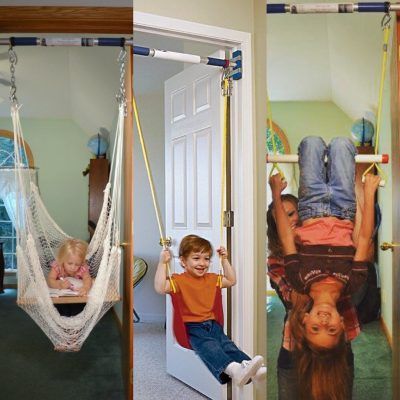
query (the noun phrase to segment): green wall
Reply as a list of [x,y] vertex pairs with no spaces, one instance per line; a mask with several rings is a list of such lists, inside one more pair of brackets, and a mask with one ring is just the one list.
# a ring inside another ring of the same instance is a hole
[[[21,117],[21,122],[25,140],[31,148],[34,158],[35,166],[39,168],[38,173],[38,180],[41,196],[50,215],[65,233],[88,241],[87,219],[88,211],[88,176],[83,177],[82,172],[88,164],[91,154],[86,147],[88,137],[75,122],[68,119],[35,119],[29,118],[25,119]],[[13,131],[11,119],[5,118],[0,118],[0,129]]]
[[351,126],[353,122],[347,115],[332,102],[320,102],[314,101],[300,102],[275,102],[271,103],[272,118],[274,122],[278,124],[287,136],[291,149],[291,153],[297,153],[297,148],[302,138],[311,135],[321,136],[327,141],[336,136],[349,136]]

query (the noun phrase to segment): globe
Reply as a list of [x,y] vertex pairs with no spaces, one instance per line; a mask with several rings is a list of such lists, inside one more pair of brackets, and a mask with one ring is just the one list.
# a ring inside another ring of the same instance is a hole
[[374,130],[375,132],[374,125],[370,121],[364,118],[362,118],[355,121],[351,128],[351,134],[357,145],[362,145],[372,144],[372,140],[374,135]]
[[102,136],[99,134],[95,135],[93,135],[89,140],[87,144],[87,146],[91,152],[91,153],[97,157],[105,155],[107,151],[109,145],[107,140]]

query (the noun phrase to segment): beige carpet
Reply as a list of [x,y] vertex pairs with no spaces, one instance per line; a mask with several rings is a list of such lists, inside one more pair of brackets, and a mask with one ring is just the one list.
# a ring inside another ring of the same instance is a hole
[[138,323],[134,325],[134,400],[184,400],[188,399],[193,400],[203,400],[208,398],[206,397],[166,373],[165,338],[165,331],[162,323]]

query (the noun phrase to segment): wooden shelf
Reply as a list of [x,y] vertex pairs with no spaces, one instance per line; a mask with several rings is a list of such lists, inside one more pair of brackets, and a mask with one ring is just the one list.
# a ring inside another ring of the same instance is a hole
[[[54,304],[70,304],[87,303],[89,297],[85,296],[61,296],[59,297],[51,297],[52,300]],[[18,306],[19,305],[25,305],[32,304],[36,303],[36,299],[33,298],[28,301],[17,301]],[[121,297],[117,296],[113,297],[107,298],[103,301],[108,302],[117,302],[121,301]]]
[[[87,303],[89,297],[85,296],[61,296],[59,297],[53,297],[51,298],[54,304],[70,304],[83,303]],[[120,301],[120,297],[116,296],[117,297],[109,298],[105,299],[105,301],[110,302],[118,302]]]

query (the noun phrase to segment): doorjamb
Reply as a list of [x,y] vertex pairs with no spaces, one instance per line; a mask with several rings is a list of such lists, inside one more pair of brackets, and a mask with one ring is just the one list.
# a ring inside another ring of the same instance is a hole
[[253,72],[251,34],[244,32],[151,14],[134,11],[134,32],[142,32],[215,44],[229,48],[242,50],[243,79],[234,82],[233,96],[231,100],[232,108],[232,189],[232,207],[235,213],[235,225],[232,231],[232,263],[236,268],[238,284],[233,288],[232,309],[232,337],[238,346],[250,354],[255,354],[257,339],[255,333],[257,328],[256,321],[256,217],[256,177],[254,165],[256,161],[255,112],[253,105]]

